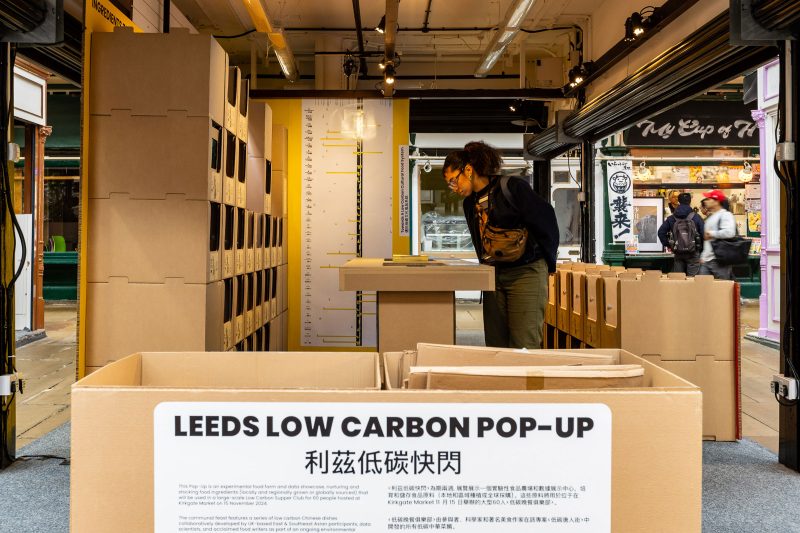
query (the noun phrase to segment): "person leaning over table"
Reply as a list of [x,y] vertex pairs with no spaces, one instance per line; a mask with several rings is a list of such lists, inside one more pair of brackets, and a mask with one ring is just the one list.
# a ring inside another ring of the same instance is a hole
[[[527,181],[517,177],[502,178],[499,174],[503,162],[497,150],[483,142],[470,142],[461,150],[452,152],[446,157],[443,168],[443,176],[449,188],[464,198],[463,209],[474,246],[480,262],[495,267],[495,292],[483,292],[484,333],[487,347],[540,348],[542,344],[542,331],[548,288],[548,274],[555,271],[559,240],[559,232],[554,208],[533,191]],[[527,231],[527,241],[520,257],[512,262],[498,260],[486,253],[483,244],[487,227],[491,230]],[[504,179],[508,191],[502,191]]]
[[728,265],[720,265],[716,260],[712,243],[716,239],[731,239],[737,234],[735,216],[727,210],[727,200],[723,192],[719,190],[712,190],[702,194],[707,199],[705,206],[710,214],[704,223],[704,241],[701,261],[700,274],[711,274],[717,279],[727,280],[732,279],[732,267]]

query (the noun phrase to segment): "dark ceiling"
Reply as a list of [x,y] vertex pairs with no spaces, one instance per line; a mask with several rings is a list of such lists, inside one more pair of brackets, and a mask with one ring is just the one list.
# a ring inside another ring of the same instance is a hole
[[[528,100],[522,101],[510,99],[412,99],[410,103],[410,133],[526,133],[526,126],[512,124],[512,121],[519,121],[525,119],[532,119],[542,125],[546,125],[547,113],[545,102]],[[527,126],[527,133],[538,133],[542,129],[535,125]],[[514,107],[517,111],[511,111],[510,106]]]

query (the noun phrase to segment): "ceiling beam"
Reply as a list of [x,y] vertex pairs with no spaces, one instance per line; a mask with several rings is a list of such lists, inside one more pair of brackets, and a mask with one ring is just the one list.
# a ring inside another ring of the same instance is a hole
[[[413,98],[436,99],[470,98],[474,99],[487,98],[514,98],[547,101],[563,97],[562,91],[557,89],[420,89],[400,90],[394,92],[394,98]],[[371,90],[311,90],[293,89],[285,90],[251,89],[249,94],[252,100],[308,98],[359,98],[372,99],[385,98],[379,91]]]

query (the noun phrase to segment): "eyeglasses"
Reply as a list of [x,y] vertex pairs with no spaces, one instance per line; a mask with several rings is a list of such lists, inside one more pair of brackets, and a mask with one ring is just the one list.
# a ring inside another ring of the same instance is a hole
[[449,179],[445,179],[447,184],[450,189],[455,189],[457,186],[459,177],[463,174],[463,169],[461,169],[456,176],[453,177]]

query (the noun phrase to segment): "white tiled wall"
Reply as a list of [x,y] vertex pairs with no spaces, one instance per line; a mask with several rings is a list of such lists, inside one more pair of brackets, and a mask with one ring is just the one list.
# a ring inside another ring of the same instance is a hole
[[[163,0],[133,0],[133,22],[145,32],[157,33],[161,32],[162,26],[162,18]],[[171,28],[189,28],[191,33],[198,33],[194,27],[178,9],[175,4],[171,2],[170,14]]]

